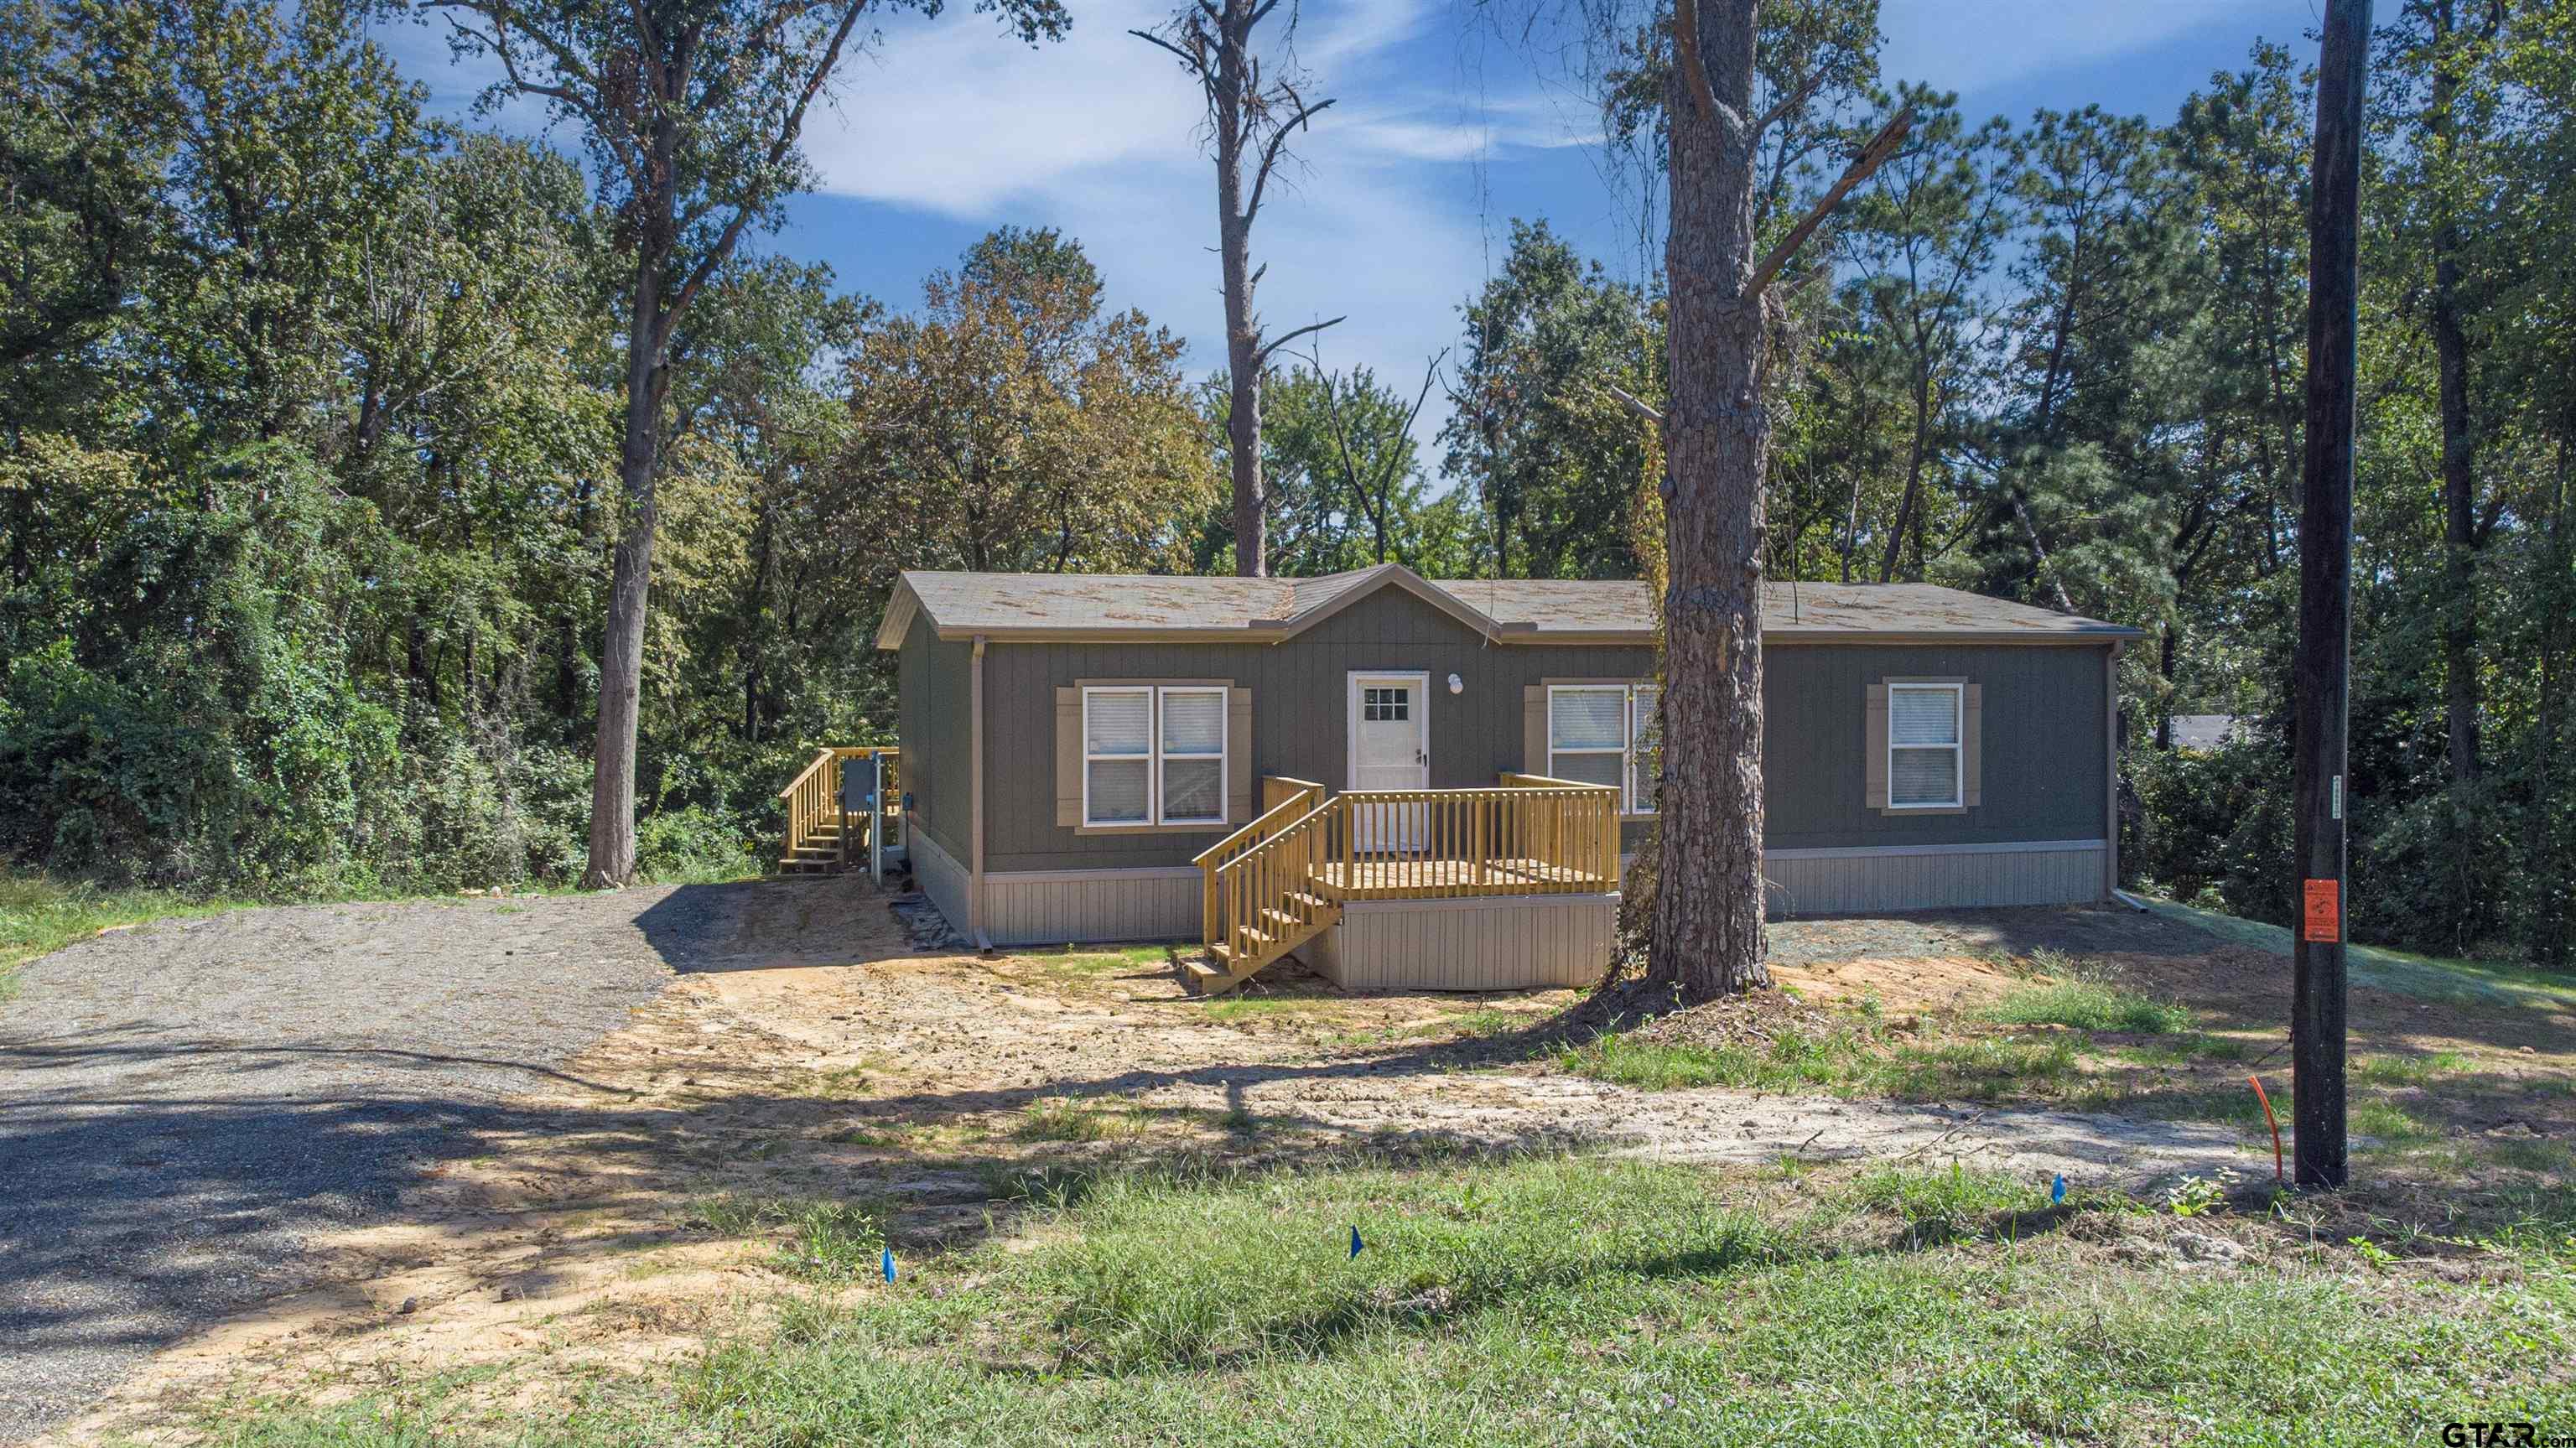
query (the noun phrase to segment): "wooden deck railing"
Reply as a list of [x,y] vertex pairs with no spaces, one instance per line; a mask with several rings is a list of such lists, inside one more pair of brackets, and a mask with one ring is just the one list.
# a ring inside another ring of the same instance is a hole
[[1217,897],[1220,870],[1271,839],[1324,802],[1326,788],[1321,784],[1279,776],[1263,777],[1264,813],[1193,858],[1192,863],[1201,868],[1203,877],[1203,927],[1205,943],[1212,946],[1225,937],[1217,934],[1220,911]]
[[1612,787],[1523,775],[1505,775],[1495,787],[1441,790],[1355,791],[1320,800],[1320,786],[1281,795],[1279,805],[1198,858],[1204,880],[1203,940],[1237,978],[1277,958],[1337,915],[1344,900],[1381,898],[1427,899],[1598,892],[1617,889],[1619,842],[1618,791]]
[[793,859],[801,849],[827,840],[838,843],[842,820],[841,803],[842,770],[846,761],[879,755],[895,755],[899,751],[891,747],[830,747],[819,749],[814,758],[779,795],[787,807],[785,858]]

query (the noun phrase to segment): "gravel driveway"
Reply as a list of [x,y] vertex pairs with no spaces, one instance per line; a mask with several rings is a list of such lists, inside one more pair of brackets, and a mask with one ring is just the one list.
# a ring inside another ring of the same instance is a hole
[[724,887],[677,887],[588,896],[274,908],[109,933],[26,966],[15,998],[0,1004],[0,1444],[36,1434],[94,1397],[137,1361],[225,1310],[305,1284],[302,1239],[312,1228],[381,1217],[419,1168],[473,1150],[478,1137],[507,1124],[504,1103],[625,1020],[707,943],[726,907]]

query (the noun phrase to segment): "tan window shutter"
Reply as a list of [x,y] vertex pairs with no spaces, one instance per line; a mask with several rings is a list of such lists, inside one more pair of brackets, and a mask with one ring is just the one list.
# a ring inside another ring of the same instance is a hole
[[1252,743],[1252,693],[1248,688],[1230,687],[1228,693],[1228,712],[1226,728],[1227,819],[1235,824],[1249,823],[1256,815]]
[[1548,771],[1548,689],[1543,685],[1526,685],[1524,689],[1525,710],[1524,719],[1524,750],[1522,772],[1534,775],[1545,775]]
[[1865,808],[1882,811],[1888,807],[1889,793],[1888,760],[1889,723],[1888,691],[1884,684],[1871,684],[1867,689],[1864,753]]
[[1081,690],[1074,687],[1058,687],[1055,691],[1056,822],[1061,827],[1079,827],[1082,822],[1083,794],[1083,727]]
[[1972,808],[1979,806],[1981,790],[1981,685],[1971,682],[1964,685],[1961,724],[1962,762],[1961,800],[1964,806]]

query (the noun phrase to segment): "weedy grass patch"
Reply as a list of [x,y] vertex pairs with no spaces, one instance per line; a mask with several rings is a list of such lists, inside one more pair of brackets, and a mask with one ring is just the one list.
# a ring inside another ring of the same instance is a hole
[[[1222,1442],[1285,1448],[1332,1444],[1974,1444],[2027,1441],[2382,1444],[2499,1404],[2544,1422],[2576,1413],[2576,1294],[2563,1273],[2422,1291],[2402,1261],[2364,1271],[2339,1239],[2235,1266],[2177,1273],[2166,1256],[2134,1261],[2073,1230],[1993,1231],[1997,1221],[2081,1222],[2110,1204],[2045,1209],[2042,1185],[1967,1172],[1878,1169],[1844,1181],[1593,1158],[1555,1157],[1117,1177],[1039,1200],[1016,1232],[920,1264],[895,1288],[871,1284],[782,1303],[774,1330],[714,1342],[696,1361],[631,1380],[591,1380],[555,1412],[402,1388],[331,1409],[270,1402],[228,1421],[219,1439],[240,1448],[409,1448],[434,1442],[576,1448],[863,1442],[1026,1445]],[[2121,1231],[2184,1231],[2169,1215],[2129,1214]]]
[[2016,989],[1980,1013],[1983,1019],[2003,1025],[2058,1025],[2089,1031],[2124,1032],[2145,1035],[2171,1035],[2192,1025],[2191,1013],[2180,1005],[2107,984],[2079,980]]

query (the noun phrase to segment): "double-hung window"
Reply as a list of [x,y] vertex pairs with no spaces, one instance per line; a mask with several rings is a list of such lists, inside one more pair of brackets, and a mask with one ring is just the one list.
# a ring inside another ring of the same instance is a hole
[[1962,806],[1962,740],[1963,686],[1955,683],[1890,684],[1887,689],[1888,717],[1888,808],[1893,809],[1954,809]]
[[1083,821],[1088,826],[1224,824],[1227,752],[1227,690],[1221,686],[1137,686],[1087,686],[1083,691]]
[[1619,788],[1624,813],[1654,813],[1660,769],[1659,688],[1653,684],[1551,685],[1548,700],[1548,757],[1545,772],[1549,777]]

